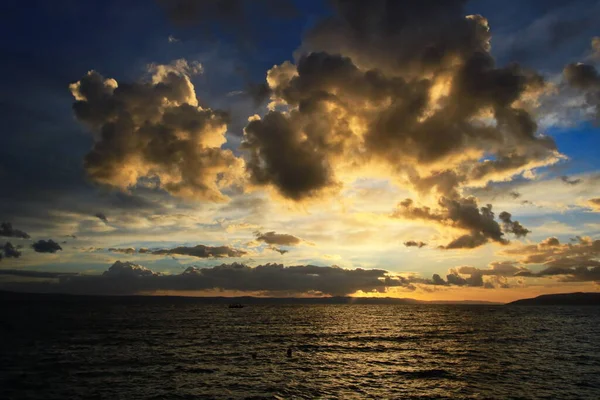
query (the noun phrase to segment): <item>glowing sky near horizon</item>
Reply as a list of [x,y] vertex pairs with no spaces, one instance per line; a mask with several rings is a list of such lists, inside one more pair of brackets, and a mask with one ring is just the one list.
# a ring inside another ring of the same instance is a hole
[[600,16],[600,1],[479,1],[226,1],[162,1],[33,3],[28,9],[9,1],[1,29],[6,60],[0,68],[5,79],[0,110],[5,123],[0,150],[0,222],[0,289],[70,293],[301,296],[341,295],[407,297],[419,299],[505,301],[547,293],[600,290],[600,164],[598,160],[600,103],[600,34],[596,22]]

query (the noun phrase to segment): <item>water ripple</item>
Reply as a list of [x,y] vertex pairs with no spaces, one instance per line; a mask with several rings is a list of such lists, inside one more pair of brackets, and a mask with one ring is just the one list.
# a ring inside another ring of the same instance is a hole
[[[588,307],[420,306],[365,305],[255,306],[240,309],[192,304],[176,306],[154,302],[130,307],[114,303],[93,305],[17,303],[0,311],[0,399],[86,399],[90,398],[171,399],[221,398],[225,399],[402,398],[476,399],[489,398],[550,398],[597,399],[600,388],[600,309]],[[291,358],[285,357],[288,346],[294,351]]]

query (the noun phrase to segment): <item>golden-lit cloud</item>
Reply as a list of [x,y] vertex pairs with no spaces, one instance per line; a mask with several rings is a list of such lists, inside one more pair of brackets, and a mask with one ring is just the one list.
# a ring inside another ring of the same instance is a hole
[[593,198],[588,200],[588,206],[593,210],[597,212],[600,212],[600,198]]
[[[342,176],[351,171],[365,174],[373,173],[373,166],[385,169],[396,181],[414,188],[423,194],[435,187],[444,195],[456,197],[461,186],[485,185],[488,181],[505,181],[522,174],[532,176],[536,168],[551,165],[563,159],[552,139],[537,132],[537,124],[527,109],[518,107],[518,100],[530,104],[536,93],[544,92],[545,81],[539,74],[516,65],[497,67],[490,53],[490,33],[487,19],[477,15],[464,17],[461,3],[452,1],[424,9],[413,3],[397,3],[383,13],[377,8],[355,2],[334,2],[338,13],[309,32],[295,64],[287,62],[272,68],[266,76],[271,93],[271,111],[261,118],[255,118],[246,126],[243,148],[251,153],[248,169],[254,184],[274,187],[285,197],[298,200],[316,196],[322,191],[339,187]],[[363,15],[370,20],[380,21],[366,29],[348,15]],[[403,13],[420,14],[421,19],[401,19]]]
[[220,148],[226,142],[227,114],[198,106],[198,102],[190,76],[201,72],[201,65],[178,60],[171,65],[150,65],[151,80],[119,85],[115,79],[105,79],[95,71],[91,71],[79,81],[69,86],[76,100],[73,106],[76,117],[90,127],[95,136],[95,145],[85,158],[85,168],[90,177],[96,182],[117,187],[124,190],[134,186],[143,178],[154,180],[159,187],[175,195],[187,198],[220,201],[227,200],[220,190],[239,182],[244,162],[230,151]]

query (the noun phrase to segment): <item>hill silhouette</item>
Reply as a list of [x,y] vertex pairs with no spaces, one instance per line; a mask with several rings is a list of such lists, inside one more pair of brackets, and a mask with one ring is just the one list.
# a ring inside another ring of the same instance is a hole
[[573,293],[555,294],[543,295],[533,298],[517,300],[507,304],[508,305],[596,305],[596,306],[600,305],[600,293],[588,292],[590,293],[579,292]]

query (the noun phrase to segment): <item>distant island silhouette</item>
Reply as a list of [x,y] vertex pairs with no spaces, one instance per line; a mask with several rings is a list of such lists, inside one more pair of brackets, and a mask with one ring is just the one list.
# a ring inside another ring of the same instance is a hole
[[582,292],[577,292],[575,293],[541,295],[534,298],[522,299],[508,303],[507,305],[584,305],[591,305],[600,306],[600,293],[596,292],[590,292],[586,293]]

